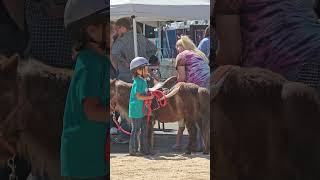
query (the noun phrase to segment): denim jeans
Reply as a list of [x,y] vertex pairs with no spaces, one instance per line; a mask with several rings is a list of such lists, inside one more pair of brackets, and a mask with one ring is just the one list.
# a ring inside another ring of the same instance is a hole
[[129,153],[137,153],[138,151],[138,145],[137,140],[139,132],[141,129],[140,142],[140,152],[144,154],[146,154],[150,153],[150,147],[148,146],[147,139],[147,121],[145,117],[143,118],[136,118],[138,119],[133,118],[132,121],[132,128],[130,140],[129,145]]
[[201,150],[203,147],[203,139],[201,130],[198,125],[199,124],[196,125],[197,131],[197,143],[196,147],[197,145],[197,150]]
[[[128,122],[124,117],[120,117],[121,119],[121,121],[120,126],[126,131],[131,132],[131,128],[129,123]],[[130,136],[122,132],[120,132],[120,139],[125,140],[130,138]]]

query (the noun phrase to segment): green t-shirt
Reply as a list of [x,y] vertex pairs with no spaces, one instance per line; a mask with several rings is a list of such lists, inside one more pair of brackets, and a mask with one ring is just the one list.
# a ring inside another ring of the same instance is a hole
[[109,124],[105,123],[101,123],[88,119],[85,114],[83,106],[83,100],[88,97],[99,99],[103,105],[107,105],[109,102],[109,82],[109,61],[106,56],[102,56],[90,49],[84,49],[78,55],[74,73],[69,88],[65,108],[63,123],[63,130],[61,140],[61,175],[76,178],[88,178],[92,177],[103,176],[109,173],[109,169],[106,160],[105,156],[106,134]]
[[145,116],[143,110],[144,101],[143,100],[139,100],[136,98],[136,94],[138,93],[143,94],[145,95],[148,90],[148,88],[146,80],[142,79],[142,78],[138,76],[136,77],[135,78],[132,87],[130,95],[129,110],[129,118],[141,118]]

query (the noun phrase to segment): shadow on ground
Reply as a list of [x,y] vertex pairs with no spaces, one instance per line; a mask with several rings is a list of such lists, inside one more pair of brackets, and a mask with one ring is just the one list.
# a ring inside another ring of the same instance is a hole
[[209,160],[210,160],[210,156],[208,155],[204,155],[201,153],[197,153],[189,155],[181,154],[173,154],[163,153],[159,153],[159,154],[152,156],[145,156],[144,158],[151,160],[163,160],[178,161],[190,159],[197,158],[203,158]]
[[[171,149],[172,145],[174,145],[176,140],[176,135],[174,134],[155,134],[154,137],[155,138],[154,141],[155,144],[154,151],[161,153],[184,153],[185,148],[184,148],[180,151],[175,151]],[[112,153],[120,154],[123,153],[128,154],[128,150],[129,148],[128,144],[113,144],[112,142],[110,150],[112,156]],[[185,147],[188,141],[188,135],[183,135],[182,140],[183,147]]]
[[[142,156],[145,158],[151,160],[172,160],[177,161],[196,158],[203,158],[210,159],[210,155],[206,155],[202,154],[202,152],[193,153],[189,155],[184,154],[186,150],[186,148],[188,141],[188,132],[185,130],[184,134],[181,141],[183,148],[180,150],[173,150],[171,147],[175,144],[176,138],[177,129],[178,129],[177,123],[167,123],[166,122],[164,130],[162,127],[154,129],[154,140],[155,146],[153,150],[157,153],[153,156]],[[118,144],[112,143],[111,146],[110,150],[111,154],[110,158],[115,158],[119,156],[128,156],[128,152],[129,148],[128,144]],[[154,126],[157,127],[157,125]]]
[[[185,155],[180,153],[158,153],[158,154],[151,156],[135,156],[138,157],[150,160],[171,161],[179,161],[188,160],[196,158],[200,158],[210,160],[210,156],[208,155],[204,155],[201,153],[197,153],[189,155]],[[124,157],[129,156],[131,155],[125,154],[114,154],[116,155],[112,155],[111,158]]]

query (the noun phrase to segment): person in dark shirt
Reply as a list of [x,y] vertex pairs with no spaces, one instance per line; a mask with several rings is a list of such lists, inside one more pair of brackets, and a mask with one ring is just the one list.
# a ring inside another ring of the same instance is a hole
[[27,56],[34,58],[46,64],[57,67],[68,68],[72,69],[75,63],[72,59],[72,43],[71,36],[70,32],[66,31],[64,27],[64,21],[63,17],[64,13],[64,8],[67,1],[65,0],[25,0],[25,11],[26,17],[25,17],[29,39],[28,43],[28,47],[25,52]]
[[[21,2],[20,4],[15,1],[2,0],[4,1],[0,1],[0,40],[1,38],[0,45],[0,54],[7,56],[10,56],[16,53],[18,53],[21,57],[23,54],[23,52],[26,46],[27,38],[26,34],[24,30],[22,25],[15,21],[15,17],[11,15],[18,15],[19,13],[19,8],[17,7],[21,6]],[[10,13],[10,10],[15,12]]]

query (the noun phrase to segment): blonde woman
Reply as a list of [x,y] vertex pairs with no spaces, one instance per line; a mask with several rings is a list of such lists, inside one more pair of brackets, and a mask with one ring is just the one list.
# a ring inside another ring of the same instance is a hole
[[[209,61],[206,55],[196,47],[196,46],[188,36],[183,36],[176,42],[176,48],[179,54],[176,58],[176,67],[178,74],[178,82],[184,82],[193,83],[198,85],[202,87],[209,88],[209,80],[210,74]],[[185,126],[184,120],[183,119],[178,122],[179,127],[176,139],[176,144],[171,147],[175,150],[181,150],[181,139]],[[197,147],[198,151],[201,151],[202,142],[198,127],[198,140]]]
[[209,61],[206,55],[196,47],[196,46],[188,36],[180,36],[182,37],[178,40],[176,44],[176,48],[179,54],[176,58],[176,67],[178,74],[178,81],[180,82],[184,82],[193,83],[198,85],[202,87],[209,88],[209,78],[210,74]]

